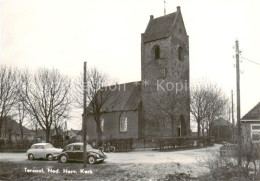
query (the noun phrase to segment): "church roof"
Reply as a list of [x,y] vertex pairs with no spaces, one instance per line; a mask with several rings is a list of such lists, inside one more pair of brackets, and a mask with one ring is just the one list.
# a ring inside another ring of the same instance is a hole
[[256,106],[251,109],[242,119],[243,120],[252,120],[256,119],[259,120],[260,118],[260,101]]
[[[102,106],[101,112],[105,112],[122,111],[136,110],[138,109],[141,102],[141,81],[138,82],[132,82],[128,83],[109,86],[112,89],[104,89],[103,87],[103,92],[104,90],[106,94],[110,94],[109,95],[108,101],[107,99]],[[116,85],[117,87],[118,88],[114,89],[113,89]]]
[[170,33],[169,33],[170,28],[173,24],[177,13],[176,12],[164,16],[153,19],[151,16],[151,18],[144,34],[144,42],[147,42],[163,38],[169,37]]

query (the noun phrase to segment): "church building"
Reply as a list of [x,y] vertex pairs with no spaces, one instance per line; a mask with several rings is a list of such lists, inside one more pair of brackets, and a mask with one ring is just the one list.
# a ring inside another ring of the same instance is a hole
[[[114,85],[114,89],[109,90],[110,97],[102,106],[102,112],[100,122],[100,127],[102,134],[102,139],[148,138],[173,137],[185,137],[189,134],[190,128],[189,68],[189,38],[187,34],[182,16],[180,7],[177,7],[177,11],[173,13],[165,15],[161,17],[155,18],[151,15],[147,26],[145,32],[141,34],[141,81]],[[96,139],[98,136],[97,129],[97,125],[91,113],[87,120],[87,134],[89,139]]]

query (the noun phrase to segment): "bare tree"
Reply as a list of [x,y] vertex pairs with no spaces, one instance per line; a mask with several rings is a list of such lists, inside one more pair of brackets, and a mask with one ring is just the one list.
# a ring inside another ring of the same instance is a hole
[[54,126],[55,121],[59,120],[62,118],[66,118],[69,116],[70,104],[71,103],[69,95],[70,87],[70,81],[68,77],[64,76],[57,71],[59,70],[53,69],[51,70],[43,68],[37,70],[34,74],[24,73],[22,76],[22,80],[23,82],[21,90],[20,88],[20,93],[26,109],[31,116],[36,120],[41,128],[45,131],[46,135],[46,142],[50,142],[50,131],[52,126]]
[[196,86],[191,88],[190,103],[190,110],[192,115],[195,119],[197,123],[197,134],[198,138],[200,136],[201,128],[201,121],[207,116],[206,111],[207,104],[208,102],[206,100],[208,95],[207,95],[208,93],[203,86],[204,85],[198,85]]
[[19,71],[13,68],[1,65],[0,68],[0,134],[1,136],[2,126],[3,122],[11,112],[17,102],[18,98],[17,89],[19,73]]
[[[103,106],[109,99],[112,95],[112,90],[108,86],[112,84],[113,81],[109,78],[109,76],[94,67],[87,70],[87,83],[86,87],[87,91],[87,103],[88,101],[87,113],[89,116],[93,116],[95,122],[97,127],[97,138],[98,144],[100,144],[102,139],[101,120],[101,115],[103,111],[105,111]],[[83,108],[83,92],[84,88],[83,84],[83,80],[82,76],[78,78],[77,78],[74,83],[76,88],[73,97],[74,97],[74,101],[78,106],[79,107]]]
[[22,102],[18,102],[16,106],[17,110],[17,114],[18,118],[20,131],[21,135],[21,139],[23,139],[23,128],[27,114],[24,103]]
[[30,120],[28,123],[29,123],[29,126],[31,130],[34,130],[36,138],[35,136],[36,140],[38,136],[38,134],[39,124],[32,115],[29,114],[28,116]]
[[206,100],[208,103],[207,102],[206,113],[206,118],[204,118],[203,122],[205,122],[205,128],[207,131],[207,135],[210,135],[212,126],[215,120],[222,117],[227,117],[228,111],[228,100],[221,89],[215,84],[208,84],[208,89],[209,93],[207,94],[208,96]]
[[222,92],[222,90],[215,84],[210,83],[206,82],[199,82],[197,85],[191,88],[191,99],[190,101],[191,113],[197,122],[198,130],[198,136],[200,136],[201,129],[202,131],[203,137],[204,135],[204,129],[205,131],[206,129],[209,134],[213,121],[220,117],[225,115],[226,111],[226,106],[228,101]]

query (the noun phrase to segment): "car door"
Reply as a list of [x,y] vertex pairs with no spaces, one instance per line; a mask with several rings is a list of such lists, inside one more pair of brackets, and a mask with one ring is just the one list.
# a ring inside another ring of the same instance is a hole
[[33,145],[31,148],[29,153],[32,153],[34,156],[34,158],[38,158],[38,151],[37,153],[38,149],[38,146],[37,145]]
[[44,145],[39,145],[38,148],[37,153],[38,151],[38,157],[41,158],[45,158],[46,156],[45,152],[45,148]]
[[71,160],[72,160],[74,155],[73,150],[73,146],[68,146],[64,149],[68,156],[68,159]]
[[83,147],[80,145],[75,145],[74,148],[74,155],[73,155],[75,160],[83,160]]

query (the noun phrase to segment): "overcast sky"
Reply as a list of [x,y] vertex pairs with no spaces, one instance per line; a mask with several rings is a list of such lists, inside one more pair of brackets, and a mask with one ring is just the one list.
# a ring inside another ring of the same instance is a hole
[[[1,28],[0,45],[0,63],[20,67],[28,67],[35,69],[42,66],[58,68],[63,73],[72,76],[78,76],[82,72],[83,62],[87,61],[89,66],[95,66],[117,79],[121,83],[141,80],[141,33],[144,32],[151,14],[155,17],[163,16],[164,8],[163,0],[76,0],[0,0],[0,24]],[[233,47],[238,38],[243,57],[260,63],[260,0],[254,0],[166,0],[166,13],[176,12],[176,6],[180,6],[187,32],[190,38],[190,74],[191,84],[202,78],[218,83],[230,97],[231,89],[235,89],[235,59],[231,57],[236,54]],[[241,67],[243,74],[241,74],[241,108],[242,116],[260,101],[260,65],[243,60]],[[76,117],[69,125],[74,128],[80,128],[80,121],[74,124]]]

